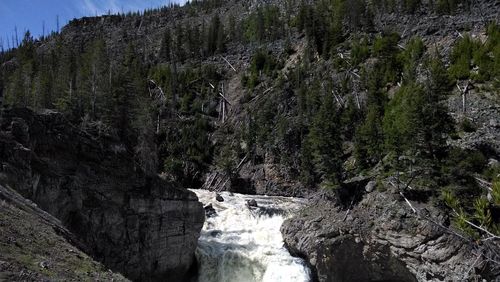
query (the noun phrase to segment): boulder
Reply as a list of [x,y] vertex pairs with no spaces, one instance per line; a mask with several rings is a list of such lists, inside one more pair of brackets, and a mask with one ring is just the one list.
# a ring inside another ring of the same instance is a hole
[[252,200],[247,200],[247,206],[250,207],[258,207],[258,205],[255,199],[250,199]]
[[219,202],[224,202],[224,199],[220,194],[216,193],[216,200]]
[[211,203],[207,205],[204,208],[205,212],[205,216],[208,218],[216,216],[217,214],[216,210],[214,209],[212,204]]
[[376,181],[370,181],[365,187],[365,191],[369,193],[373,191],[374,191],[375,187],[376,187],[377,183]]

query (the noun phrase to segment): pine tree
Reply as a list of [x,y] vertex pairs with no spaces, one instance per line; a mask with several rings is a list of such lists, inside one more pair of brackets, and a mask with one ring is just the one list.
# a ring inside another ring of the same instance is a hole
[[342,152],[339,121],[336,113],[337,109],[334,103],[333,95],[329,93],[322,98],[321,105],[313,120],[308,138],[311,146],[314,166],[317,173],[321,178],[324,181],[335,184],[339,183],[342,177],[342,167],[341,152]]
[[225,40],[224,27],[218,15],[216,15],[212,18],[208,32],[207,39],[207,52],[210,56],[211,55],[215,54],[216,52],[220,52],[224,51],[225,47]]
[[106,109],[103,105],[106,94],[110,91],[110,80],[111,76],[110,69],[110,65],[104,40],[98,38],[86,51],[82,57],[82,65],[80,68],[80,84],[78,88],[83,104],[86,113],[94,120],[99,119],[102,114],[102,111]]
[[430,157],[440,159],[446,151],[447,146],[446,141],[447,135],[454,130],[453,120],[448,113],[449,112],[444,102],[449,91],[450,84],[448,84],[449,80],[442,62],[439,57],[432,60],[428,63],[429,75],[426,82],[427,86],[424,92],[422,111],[421,118],[423,124],[422,133],[425,146]]
[[424,107],[424,90],[421,86],[414,83],[410,83],[400,88],[388,105],[386,109],[383,121],[384,129],[385,144],[387,150],[395,152],[397,157],[408,151],[415,155],[419,144],[423,143],[423,137],[420,133],[423,126],[421,119],[422,111]]
[[355,154],[361,168],[367,168],[381,160],[384,149],[383,147],[384,139],[382,123],[382,116],[380,112],[380,108],[375,104],[369,104],[365,120],[357,130],[354,141],[355,141]]
[[161,61],[171,61],[172,51],[171,49],[172,41],[170,29],[166,29],[163,36],[160,49],[159,57]]
[[81,111],[83,110],[78,108],[77,81],[76,82],[78,64],[77,61],[77,57],[73,49],[69,47],[60,45],[58,48],[58,64],[54,81],[54,103],[57,109],[70,117],[70,120],[79,120]]

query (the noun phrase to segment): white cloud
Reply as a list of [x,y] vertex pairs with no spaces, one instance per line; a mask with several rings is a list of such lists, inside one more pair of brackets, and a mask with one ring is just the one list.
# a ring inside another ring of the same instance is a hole
[[164,5],[166,5],[170,2],[174,3],[185,4],[188,0],[151,0],[147,1],[141,0],[80,0],[77,8],[79,13],[82,15],[89,16],[99,15],[108,13],[108,11],[115,13],[131,11],[140,11],[149,8],[155,8]]
[[100,11],[98,7],[93,1],[94,0],[84,0],[79,3],[81,3],[79,8],[80,12],[84,15],[92,16],[100,13]]

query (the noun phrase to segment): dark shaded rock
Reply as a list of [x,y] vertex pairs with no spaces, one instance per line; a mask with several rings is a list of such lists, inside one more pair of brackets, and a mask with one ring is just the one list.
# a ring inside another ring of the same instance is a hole
[[308,189],[299,183],[291,180],[289,176],[285,173],[286,169],[280,165],[276,165],[271,163],[254,165],[249,163],[243,165],[237,177],[231,181],[230,191],[238,193],[253,195],[288,196],[291,197],[303,197],[308,193]]
[[204,207],[205,213],[205,215],[207,218],[217,216],[217,213],[215,209],[214,209],[212,204],[208,204],[208,205]]
[[132,156],[119,141],[110,137],[94,137],[70,125],[61,114],[49,111],[39,115],[25,109],[3,111],[0,121],[0,157],[2,170],[0,174],[0,181],[16,189],[20,194],[36,203],[43,209],[56,217],[88,247],[91,254],[110,268],[121,272],[135,280],[164,280],[167,276],[173,281],[182,280],[193,262],[199,234],[204,221],[204,211],[195,194],[184,189],[180,189],[156,176],[146,175],[135,163]]
[[220,237],[222,233],[222,231],[218,230],[212,230],[214,231],[210,231],[210,236],[215,237]]
[[256,194],[256,190],[250,178],[242,177],[237,177],[233,179],[231,179],[230,192],[245,194],[250,195],[254,195]]
[[224,202],[224,198],[219,194],[217,192],[216,196],[216,200],[219,202]]
[[286,214],[285,210],[284,210],[280,208],[268,207],[264,207],[260,206],[257,212],[257,214],[260,216],[267,216],[272,217],[278,215],[284,215]]
[[258,207],[258,205],[255,199],[250,199],[252,200],[247,200],[247,206],[250,207]]

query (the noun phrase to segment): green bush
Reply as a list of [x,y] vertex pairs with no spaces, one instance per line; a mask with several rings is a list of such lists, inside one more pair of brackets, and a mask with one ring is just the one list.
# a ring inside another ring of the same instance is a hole
[[450,58],[451,58],[451,65],[449,69],[449,72],[452,77],[456,79],[466,79],[470,77],[470,71],[472,67],[472,61],[474,49],[481,48],[476,43],[470,36],[466,35],[463,39],[459,40],[453,48]]
[[493,182],[491,196],[492,194],[493,202],[496,206],[500,206],[500,178]]
[[272,78],[275,78],[276,74],[275,70],[279,67],[278,62],[273,56],[273,55],[268,52],[259,49],[253,56],[252,59],[251,64],[249,68],[250,72],[248,76],[242,76],[242,84],[251,89],[255,87],[260,83],[261,75],[265,75]]
[[473,39],[468,35],[457,42],[453,49],[450,57],[451,59],[451,65],[448,71],[453,79],[466,79],[471,78],[480,81],[487,81],[500,76],[500,59],[498,58],[500,54],[500,33],[498,25],[492,23],[488,28],[488,41],[484,44],[478,40]]
[[474,132],[478,129],[476,127],[469,119],[465,118],[464,118],[460,124],[460,128],[465,132],[470,132],[468,133]]
[[354,65],[358,65],[366,60],[370,55],[370,50],[369,46],[368,41],[366,38],[362,38],[358,40],[354,40],[351,45],[351,56],[352,64]]

